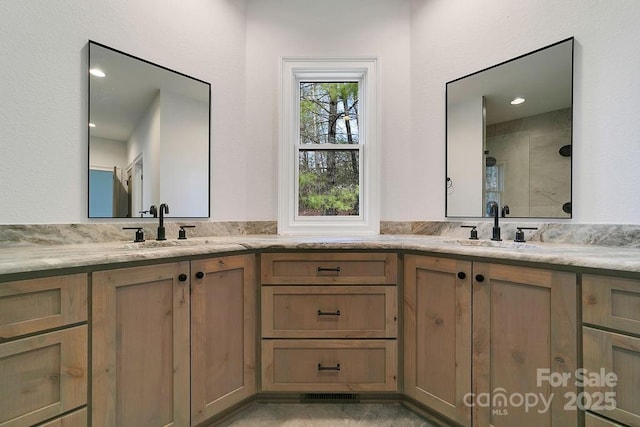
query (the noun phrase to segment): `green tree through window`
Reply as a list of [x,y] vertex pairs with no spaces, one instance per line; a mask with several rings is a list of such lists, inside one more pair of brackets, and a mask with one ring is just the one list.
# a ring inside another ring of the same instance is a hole
[[332,215],[351,216],[360,214],[360,169],[361,155],[358,128],[358,111],[359,91],[358,82],[300,82],[300,121],[298,171],[298,216],[328,216]]

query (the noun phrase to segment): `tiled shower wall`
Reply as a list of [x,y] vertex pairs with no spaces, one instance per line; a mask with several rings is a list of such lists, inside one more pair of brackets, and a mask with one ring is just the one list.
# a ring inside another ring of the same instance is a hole
[[571,200],[571,157],[565,157],[559,154],[560,148],[571,143],[571,109],[568,108],[487,126],[486,133],[486,145],[487,155],[496,158],[497,164],[503,171],[501,204],[510,206],[510,215],[515,217],[570,218],[569,213],[563,211],[563,205]]

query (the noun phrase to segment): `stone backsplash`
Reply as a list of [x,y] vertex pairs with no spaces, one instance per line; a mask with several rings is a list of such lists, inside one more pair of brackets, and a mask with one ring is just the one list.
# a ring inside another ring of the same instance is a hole
[[[123,230],[123,227],[142,227],[147,240],[154,240],[156,235],[157,221],[124,223],[43,224],[21,225],[0,225],[0,245],[12,245],[100,243],[104,242],[133,240],[136,230]],[[501,233],[503,240],[513,240],[517,226],[537,227],[537,230],[525,230],[525,240],[551,243],[578,244],[640,248],[640,225],[588,224],[582,224],[531,222],[522,223],[501,222]],[[177,239],[180,225],[195,225],[196,227],[187,229],[187,237],[204,237],[246,235],[270,235],[277,234],[277,221],[237,221],[222,222],[200,221],[177,221],[169,220],[165,223],[167,239]],[[459,227],[463,225],[476,225],[480,239],[487,240],[491,237],[493,223],[487,220],[481,221],[409,221],[405,222],[381,221],[380,234],[427,235],[461,238],[469,238],[469,229]]]
[[[525,230],[525,240],[530,241],[553,243],[630,247],[640,248],[640,225],[592,224],[581,224],[532,222],[522,223],[500,222],[502,240],[513,240],[517,227],[536,227],[538,230]],[[493,221],[475,221],[471,220],[462,222],[456,221],[443,221],[381,222],[381,234],[408,234],[441,236],[461,238],[468,238],[470,229],[461,227],[461,225],[476,225],[479,239],[487,240],[491,238]]]

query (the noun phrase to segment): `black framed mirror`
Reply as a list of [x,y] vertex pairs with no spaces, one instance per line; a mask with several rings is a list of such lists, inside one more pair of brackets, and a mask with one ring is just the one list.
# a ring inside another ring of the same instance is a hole
[[89,104],[88,132],[89,136],[89,196],[88,217],[93,218],[139,218],[147,215],[150,205],[169,204],[170,216],[186,218],[202,218],[210,216],[210,147],[211,85],[206,82],[98,43],[89,40]]
[[525,218],[568,218],[572,216],[571,200],[572,177],[573,54],[574,38],[569,38],[488,68],[446,83],[446,217],[489,217],[492,202],[509,206],[509,216]]

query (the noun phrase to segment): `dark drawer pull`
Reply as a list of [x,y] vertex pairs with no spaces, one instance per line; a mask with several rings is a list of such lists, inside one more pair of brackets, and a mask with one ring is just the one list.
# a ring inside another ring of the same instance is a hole
[[319,309],[317,312],[317,315],[320,316],[340,316],[341,313],[340,310],[336,310],[335,312],[324,312]]
[[333,268],[317,267],[317,272],[337,272],[339,273],[341,269],[340,269],[339,265],[338,267]]
[[322,364],[320,363],[318,363],[318,371],[340,371],[340,364],[338,363],[337,365],[333,366],[322,366]]

